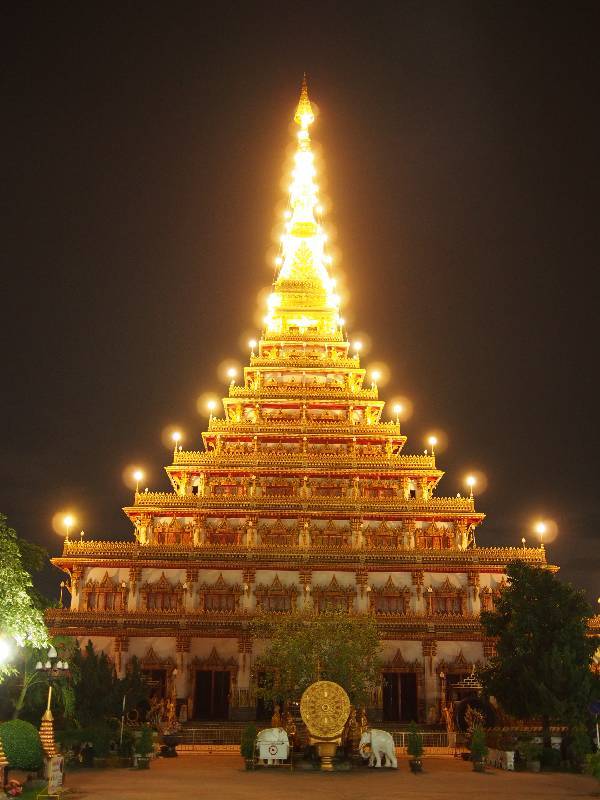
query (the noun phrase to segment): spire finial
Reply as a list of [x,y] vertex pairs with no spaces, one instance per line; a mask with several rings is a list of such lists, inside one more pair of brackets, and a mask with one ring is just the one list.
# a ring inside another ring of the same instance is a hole
[[294,120],[301,128],[306,129],[314,120],[314,116],[308,94],[306,73],[304,73],[301,90],[299,102],[295,113]]

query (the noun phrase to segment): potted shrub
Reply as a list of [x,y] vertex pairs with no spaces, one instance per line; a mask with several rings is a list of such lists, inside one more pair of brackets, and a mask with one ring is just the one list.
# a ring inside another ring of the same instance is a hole
[[141,733],[137,743],[137,765],[138,769],[149,769],[150,759],[153,749],[153,741],[151,728],[147,725],[144,725],[141,730]]
[[422,737],[418,731],[415,723],[411,722],[409,730],[407,745],[407,751],[411,758],[409,761],[410,770],[414,773],[422,772],[422,765],[423,743]]
[[119,766],[123,767],[127,767],[131,766],[134,739],[133,734],[130,728],[124,726],[123,734],[118,747],[119,762]]
[[253,769],[254,765],[255,746],[255,742],[257,734],[257,727],[253,724],[249,724],[243,729],[240,741],[240,751],[242,756],[245,760],[246,769],[248,770]]
[[103,768],[107,766],[110,749],[111,735],[111,731],[108,725],[101,723],[89,729],[89,737],[94,753],[93,761],[94,767]]
[[521,742],[519,746],[519,750],[526,762],[526,768],[532,772],[539,772],[541,767],[541,762],[542,746],[530,739],[529,741]]
[[480,772],[485,772],[485,758],[488,752],[484,730],[479,726],[475,726],[473,730],[470,743],[471,759],[473,763],[473,770]]

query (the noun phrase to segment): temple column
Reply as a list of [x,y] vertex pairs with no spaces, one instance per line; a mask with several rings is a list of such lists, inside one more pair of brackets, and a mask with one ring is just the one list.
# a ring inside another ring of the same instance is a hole
[[122,653],[128,653],[129,639],[127,636],[116,636],[114,642],[114,656],[115,670],[118,678],[123,678],[125,675],[125,660]]
[[411,572],[411,581],[414,588],[415,586],[415,614],[425,614],[425,608],[423,602],[423,591],[424,573],[420,570]]
[[186,710],[189,706],[189,698],[191,691],[191,684],[189,672],[190,653],[191,645],[191,637],[186,634],[180,633],[176,635],[177,673],[174,679],[176,696],[178,700],[185,701],[181,704],[186,706]]
[[255,568],[244,568],[243,573],[243,594],[240,600],[240,604],[242,612],[249,613],[253,611],[252,595],[255,582]]
[[77,566],[73,568],[71,576],[71,602],[70,606],[71,610],[80,610],[81,593],[80,592],[81,585],[83,581],[83,567]]
[[357,590],[356,603],[356,610],[360,613],[369,613],[370,609],[370,588],[368,585],[368,574],[366,570],[357,570],[355,573],[355,577]]
[[479,572],[468,572],[467,577],[469,590],[468,595],[468,608],[472,614],[479,615],[481,610],[481,605],[479,593],[480,577]]
[[302,593],[301,608],[308,610],[312,609],[313,605],[313,602],[311,594],[312,570],[308,569],[300,569],[299,572],[300,581],[302,588]]
[[364,535],[362,529],[363,520],[359,518],[353,518],[350,523],[352,544],[352,549],[364,549]]
[[130,589],[128,593],[127,602],[127,612],[135,612],[138,606],[138,587],[141,581],[142,570],[138,567],[134,567],[129,569],[129,585]]
[[198,580],[199,570],[194,568],[188,568],[186,571],[186,580],[187,588],[184,595],[184,609],[186,613],[190,613],[194,611],[196,586]]
[[248,634],[243,633],[238,636],[238,661],[237,684],[232,690],[229,716],[232,721],[244,721],[254,719],[256,711],[254,698],[251,683],[251,670],[252,662],[253,640]]
[[422,641],[422,648],[424,663],[424,684],[425,706],[425,722],[431,724],[438,721],[439,697],[439,679],[434,668],[434,661],[437,650],[437,642],[432,639],[427,639]]

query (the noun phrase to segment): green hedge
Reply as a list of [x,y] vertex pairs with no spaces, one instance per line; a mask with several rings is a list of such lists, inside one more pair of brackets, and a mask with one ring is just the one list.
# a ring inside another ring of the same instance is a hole
[[21,720],[13,720],[0,724],[0,736],[5,754],[11,768],[29,770],[37,770],[42,767],[44,757],[38,730],[31,724]]

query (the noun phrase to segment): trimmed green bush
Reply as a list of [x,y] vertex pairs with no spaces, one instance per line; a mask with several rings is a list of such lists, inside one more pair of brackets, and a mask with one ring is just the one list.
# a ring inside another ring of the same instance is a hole
[[257,727],[253,724],[249,724],[244,729],[241,736],[240,747],[241,755],[248,760],[252,759],[254,755],[254,746],[257,733]]
[[138,754],[143,757],[149,756],[153,751],[153,741],[151,728],[147,725],[144,725],[141,730],[141,733],[137,743],[136,749]]
[[32,770],[39,770],[43,764],[44,756],[39,734],[36,728],[31,724],[22,720],[13,720],[0,724],[0,736],[5,754],[10,766],[15,769]]
[[411,722],[407,742],[407,753],[414,759],[420,759],[423,753],[423,740],[421,734],[419,734],[415,722]]
[[99,723],[97,726],[91,726],[88,730],[89,740],[91,741],[94,751],[94,757],[99,758],[105,758],[109,755],[112,732],[109,726],[105,723]]
[[486,744],[486,739],[484,730],[481,727],[477,726],[473,729],[470,746],[471,755],[472,761],[483,761],[488,753],[488,748]]

